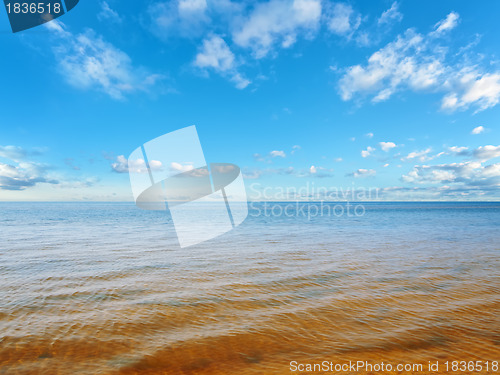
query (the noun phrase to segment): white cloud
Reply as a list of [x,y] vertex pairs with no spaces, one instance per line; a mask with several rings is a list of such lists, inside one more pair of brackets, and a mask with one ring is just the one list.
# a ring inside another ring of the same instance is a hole
[[448,151],[455,155],[462,156],[468,156],[469,154],[468,147],[463,146],[461,147],[457,146],[453,146],[448,148]]
[[[148,169],[146,164],[144,160],[140,159],[132,160],[133,159],[127,160],[123,155],[119,155],[114,163],[111,164],[111,167],[114,172],[121,173],[148,173]],[[161,161],[152,160],[149,163],[149,167],[154,171],[159,171],[163,169]]]
[[402,161],[409,161],[415,159],[417,159],[421,161],[427,161],[433,159],[433,157],[428,155],[432,150],[431,148],[427,148],[427,149],[419,151],[415,151],[410,153],[405,157],[401,158]]
[[275,157],[280,157],[285,158],[286,156],[285,152],[283,151],[277,151],[275,150],[270,152],[270,156],[274,158]]
[[475,162],[469,161],[467,162],[459,163],[443,164],[432,166],[425,165],[421,166],[417,165],[406,175],[402,176],[402,182],[421,184],[457,184],[469,186],[494,187],[500,187],[500,163],[485,166],[480,162]]
[[478,126],[474,128],[471,132],[471,134],[476,135],[483,133],[485,129],[483,126]]
[[32,187],[40,183],[56,184],[60,183],[57,180],[51,179],[46,175],[46,166],[38,163],[30,162],[15,162],[11,164],[8,164],[0,162],[0,190],[24,190],[27,188]]
[[402,20],[403,16],[399,11],[399,4],[395,1],[388,10],[384,11],[378,20],[378,24],[388,24],[392,22],[398,22]]
[[292,148],[291,154],[293,155],[295,152],[301,149],[301,146],[297,145],[294,145]]
[[213,36],[209,39],[205,39],[203,42],[203,47],[201,52],[197,54],[194,64],[201,68],[211,67],[215,70],[224,72],[233,69],[235,57],[223,39],[218,36]]
[[473,156],[477,159],[482,161],[486,161],[495,158],[500,157],[500,146],[486,145],[485,146],[481,146],[473,150]]
[[330,31],[338,35],[348,36],[348,37],[352,36],[353,32],[357,30],[361,23],[361,16],[355,13],[351,5],[343,3],[335,3],[332,8],[330,12],[329,18],[327,22],[327,26]]
[[234,55],[225,41],[220,36],[214,35],[203,41],[203,45],[196,57],[193,65],[202,69],[211,69],[220,74],[228,77],[235,84],[238,89],[243,89],[249,85],[250,81],[242,76],[237,70],[237,66]]
[[130,170],[130,173],[147,173],[147,169],[145,161],[142,159],[132,160],[128,161],[123,155],[120,155],[115,162],[111,164],[112,170],[118,173],[128,173]]
[[376,171],[373,169],[359,169],[354,172],[350,174],[346,175],[349,176],[351,176],[356,178],[367,177],[371,177],[376,175]]
[[386,152],[387,152],[393,148],[397,147],[395,143],[393,142],[379,142],[379,144],[382,150]]
[[[194,169],[193,165],[190,163],[185,163],[183,164],[175,162],[172,162],[170,166],[170,170],[172,171],[179,172],[185,172],[190,171]],[[161,163],[159,161],[160,165],[161,167]]]
[[449,152],[454,155],[463,156],[472,156],[472,160],[456,163],[432,165],[415,165],[411,171],[401,177],[402,182],[422,185],[427,184],[447,184],[442,189],[464,196],[470,193],[485,194],[488,192],[497,192],[500,187],[500,163],[485,165],[484,163],[492,159],[500,157],[500,146],[486,145],[488,146],[481,146],[471,151],[466,147],[453,146],[448,148]]
[[308,37],[312,35],[318,29],[321,13],[321,4],[320,0],[296,0],[292,1],[280,0],[270,0],[269,2],[257,3],[248,18],[243,20],[240,26],[237,27],[233,34],[233,40],[239,46],[252,49],[256,58],[264,58],[279,42],[283,48],[287,48],[294,44],[299,34],[303,33]]
[[362,150],[361,152],[361,156],[364,158],[365,158],[371,155],[372,152],[375,151],[375,148],[368,146],[366,150]]
[[303,171],[298,173],[297,174],[298,177],[309,177],[322,178],[329,177],[333,176],[333,169],[320,166],[316,166],[312,165],[311,166],[307,171],[305,174]]
[[178,7],[180,14],[184,13],[201,12],[205,11],[207,8],[207,4],[206,0],[179,0]]
[[147,7],[147,12],[149,16],[151,30],[157,36],[162,39],[167,39],[173,37],[196,37],[202,35],[210,20],[207,14],[207,4],[205,0],[173,0],[171,1],[162,1],[153,3]]
[[369,138],[373,138],[374,134],[371,132],[368,133],[364,135]]
[[357,95],[371,95],[373,103],[387,100],[397,92],[404,90],[409,90],[417,92],[444,92],[440,108],[450,111],[476,106],[478,111],[492,107],[500,103],[500,72],[486,72],[468,59],[464,59],[457,63],[456,55],[463,55],[465,50],[460,49],[458,54],[453,55],[448,52],[451,48],[439,44],[440,40],[435,37],[439,29],[439,34],[456,26],[458,21],[458,14],[451,12],[446,19],[440,22],[435,31],[427,34],[421,34],[410,29],[371,55],[365,65],[358,64],[348,67],[339,82],[339,89],[342,99],[346,101],[352,99]]
[[0,146],[0,157],[1,157],[17,161],[24,159],[27,155],[27,154],[26,150],[18,146],[15,146],[9,145],[7,146]]
[[343,100],[351,100],[356,93],[375,93],[374,101],[381,101],[386,100],[399,89],[406,88],[417,90],[431,89],[436,86],[444,72],[442,57],[438,55],[428,54],[423,36],[410,29],[404,34],[378,51],[371,55],[366,66],[356,65],[349,67],[340,81],[340,92]]
[[138,91],[147,91],[157,83],[165,78],[162,74],[152,74],[143,68],[134,67],[130,58],[126,53],[115,47],[90,29],[84,33],[74,35],[65,30],[65,25],[55,20],[46,24],[48,29],[52,30],[60,43],[54,50],[55,56],[60,68],[61,73],[69,84],[80,89],[96,89],[104,92],[115,99],[123,99],[126,94]]
[[435,25],[435,29],[434,33],[437,34],[441,34],[454,28],[457,26],[459,18],[459,14],[455,12],[452,12],[448,14],[446,18],[440,21]]
[[465,69],[457,75],[457,82],[454,90],[443,98],[441,107],[446,110],[467,109],[470,105],[474,104],[478,106],[478,111],[492,107],[498,104],[500,100],[500,73],[487,73],[482,75],[477,72],[471,72]]
[[122,19],[117,12],[110,8],[109,4],[105,1],[100,2],[101,7],[101,11],[97,14],[97,18],[101,21],[109,21],[117,23],[121,23]]

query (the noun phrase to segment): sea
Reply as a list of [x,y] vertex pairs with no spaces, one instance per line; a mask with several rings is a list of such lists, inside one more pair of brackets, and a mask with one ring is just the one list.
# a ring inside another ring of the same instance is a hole
[[234,229],[218,237],[193,246],[180,248],[169,212],[140,210],[132,203],[28,203],[0,203],[0,374],[335,374],[416,374],[441,373],[500,374],[500,202],[355,202],[349,203],[330,202],[250,202],[248,219]]

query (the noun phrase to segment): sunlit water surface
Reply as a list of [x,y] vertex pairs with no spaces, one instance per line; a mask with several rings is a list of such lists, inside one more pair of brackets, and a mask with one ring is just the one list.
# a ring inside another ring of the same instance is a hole
[[290,361],[309,362],[383,361],[393,363],[425,363],[438,360],[500,360],[500,203],[367,203],[365,216],[320,216],[309,219],[302,213],[288,210],[289,216],[264,216],[262,206],[254,205],[247,220],[238,228],[214,240],[184,249],[179,248],[172,224],[165,212],[142,211],[130,204],[88,203],[1,203],[0,208],[0,374],[290,374]]

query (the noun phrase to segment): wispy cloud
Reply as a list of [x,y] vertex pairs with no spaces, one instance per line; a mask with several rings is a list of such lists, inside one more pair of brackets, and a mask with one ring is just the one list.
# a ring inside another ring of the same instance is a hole
[[208,6],[206,0],[173,0],[171,1],[165,1],[153,2],[148,6],[147,11],[149,26],[152,32],[158,37],[162,39],[166,39],[180,36],[189,38],[201,36],[210,20],[208,13]]
[[455,12],[452,12],[448,14],[446,18],[438,22],[435,26],[434,34],[441,34],[453,29],[458,25],[459,17],[460,19],[459,14]]
[[3,158],[11,159],[15,161],[19,161],[23,159],[27,156],[27,152],[24,148],[17,146],[8,145],[6,146],[0,146],[0,157],[5,157]]
[[[272,159],[279,158],[286,158],[287,155],[286,155],[285,151],[281,150],[273,150],[266,154],[264,155],[257,153],[254,154],[254,159],[260,162],[264,162],[271,163]],[[293,147],[291,154],[295,153],[293,152],[298,149],[298,148]]]
[[428,148],[424,150],[410,152],[407,156],[401,158],[402,161],[410,161],[416,159],[422,162],[425,161],[431,160],[433,157],[429,155],[432,151],[432,148],[428,147],[430,148]]
[[500,72],[485,72],[475,63],[448,63],[453,59],[448,57],[449,48],[441,45],[439,37],[445,32],[453,29],[458,24],[459,15],[453,12],[435,26],[435,30],[427,34],[417,33],[414,29],[410,29],[371,55],[365,65],[358,64],[347,68],[339,83],[340,94],[343,100],[348,101],[360,95],[371,96],[373,102],[386,101],[398,91],[409,90],[417,92],[445,92],[441,105],[442,110],[453,111],[459,109],[466,109],[474,105],[479,111],[496,105],[500,100]]
[[61,73],[68,83],[77,88],[85,90],[93,89],[101,91],[115,99],[122,99],[128,94],[139,91],[148,91],[167,77],[163,75],[150,73],[147,69],[134,66],[131,59],[127,54],[106,41],[102,37],[91,30],[78,34],[73,34],[66,30],[65,24],[55,20],[44,25],[51,30],[57,45],[53,50]]
[[122,22],[122,18],[120,16],[116,11],[112,9],[106,1],[101,1],[100,5],[101,7],[101,11],[97,14],[97,18],[101,21],[120,23]]
[[403,18],[403,14],[399,12],[399,5],[397,2],[393,2],[393,3],[390,8],[383,12],[381,16],[380,16],[378,20],[378,24],[387,24],[401,21]]
[[296,0],[292,1],[274,0],[270,0],[269,2],[257,3],[250,14],[242,20],[240,25],[236,27],[233,33],[233,39],[236,44],[245,48],[250,48],[253,52],[255,57],[259,59],[265,57],[272,50],[278,46],[282,48],[287,48],[294,44],[299,34],[309,37],[313,35],[319,27],[321,15],[321,2],[318,0]]
[[237,64],[234,55],[225,41],[219,35],[213,35],[203,41],[203,44],[193,63],[195,67],[202,69],[209,69],[214,71],[221,75],[229,78],[235,85],[239,89],[245,89],[251,82],[240,74],[237,69]]

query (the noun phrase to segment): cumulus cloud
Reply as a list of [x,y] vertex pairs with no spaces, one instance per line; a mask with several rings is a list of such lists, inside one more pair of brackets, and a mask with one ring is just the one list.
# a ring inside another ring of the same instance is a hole
[[271,157],[280,157],[285,158],[286,156],[285,152],[284,151],[280,151],[274,150],[275,151],[271,151],[270,154]]
[[64,24],[59,21],[55,20],[45,24],[59,43],[53,50],[61,73],[68,83],[79,89],[95,89],[103,92],[115,99],[122,99],[128,94],[139,91],[148,91],[160,81],[166,79],[163,75],[150,73],[146,69],[134,66],[131,59],[127,54],[106,41],[102,37],[91,30],[75,35],[66,30]]
[[338,35],[342,35],[344,36],[351,37],[354,32],[358,29],[361,23],[361,16],[354,11],[351,5],[344,3],[334,3],[332,9],[327,13],[331,13],[326,17],[328,18],[327,23],[328,30]]
[[487,186],[500,187],[500,163],[488,165],[484,166],[481,162],[468,161],[460,163],[443,164],[432,166],[423,165],[421,166],[417,165],[406,175],[402,176],[402,182],[421,184],[435,184],[439,183],[454,184],[460,184],[470,186]]
[[479,107],[478,111],[492,107],[498,104],[500,100],[500,73],[489,73],[483,74],[465,69],[457,75],[455,87],[450,93],[443,98],[441,106],[443,110],[449,110],[453,111],[459,109],[467,109],[473,104]]
[[263,58],[274,48],[279,45],[283,48],[287,48],[294,44],[299,34],[303,34],[307,37],[312,36],[319,26],[322,8],[320,0],[296,0],[292,1],[276,0],[270,0],[269,2],[257,3],[249,16],[242,20],[241,25],[237,27],[233,33],[233,39],[236,44],[242,47],[252,49],[256,58]]
[[[194,168],[192,164],[193,163],[182,163],[172,162],[170,166],[170,170],[176,172],[181,172],[181,173],[193,170]],[[155,164],[150,165],[152,169],[157,168],[155,169],[161,168],[161,162],[156,162],[156,167]],[[160,163],[159,165],[157,164]]]
[[481,146],[473,150],[473,156],[477,159],[482,161],[486,161],[495,158],[500,157],[500,146],[486,145],[485,146]]
[[366,150],[362,150],[361,152],[361,156],[364,158],[365,158],[371,155],[375,150],[375,148],[368,146]]
[[379,142],[379,144],[382,150],[386,152],[390,151],[393,147],[394,148],[398,146],[393,142]]
[[423,53],[427,50],[424,41],[423,36],[410,29],[404,34],[378,51],[371,55],[366,66],[356,65],[349,67],[340,81],[340,92],[343,100],[350,100],[358,93],[371,93],[376,95],[371,99],[375,102],[386,100],[398,90],[404,88],[409,88],[413,90],[424,90],[435,86],[444,72],[441,56]]
[[453,146],[448,148],[448,151],[455,155],[462,156],[467,156],[471,153],[468,151],[468,147],[464,146],[458,147],[460,146]]
[[345,176],[358,178],[367,177],[371,177],[376,175],[376,171],[373,169],[357,169],[357,170],[351,173]]
[[0,189],[5,190],[24,190],[27,188],[32,187],[39,183],[57,184],[58,180],[51,179],[46,176],[46,166],[37,163],[29,162],[22,162],[10,164],[2,163],[0,161]]
[[365,65],[359,64],[348,67],[339,82],[339,91],[342,99],[348,101],[359,95],[371,96],[373,102],[379,102],[387,100],[398,91],[407,90],[418,92],[440,92],[444,93],[441,103],[441,108],[448,111],[463,110],[473,106],[477,107],[477,112],[497,105],[500,100],[500,72],[485,72],[476,64],[457,63],[449,64],[452,58],[447,55],[449,48],[440,45],[438,36],[449,30],[453,29],[458,23],[458,14],[452,12],[436,26],[435,30],[427,34],[422,34],[410,29],[371,55]]
[[[133,159],[127,160],[124,155],[119,155],[114,163],[111,164],[111,167],[114,172],[121,173],[148,173],[148,168],[146,164],[145,160],[141,159],[131,160]],[[160,161],[152,160],[149,163],[149,167],[154,171],[159,171],[163,169],[162,163]]]
[[[401,180],[406,183],[422,185],[444,185],[439,188],[446,192],[464,196],[469,195],[467,189],[474,191],[474,195],[479,196],[497,191],[500,186],[500,163],[489,164],[488,161],[500,157],[500,146],[487,145],[478,147],[472,150],[464,146],[461,147],[457,146],[448,147],[447,151],[439,154],[447,153],[456,156],[464,156],[468,158],[464,161],[444,164],[432,165],[415,165],[411,171],[406,174],[402,175]],[[424,155],[419,160],[430,160]]]
[[478,126],[474,128],[471,132],[471,134],[476,135],[483,133],[485,129],[483,126]]
[[299,171],[297,174],[298,177],[311,177],[322,178],[329,177],[333,176],[333,169],[320,166],[317,166],[311,165],[309,169],[306,171]]
[[203,45],[196,57],[193,65],[202,69],[210,69],[224,76],[228,77],[235,84],[238,89],[243,89],[249,85],[250,81],[242,76],[237,70],[237,65],[234,55],[225,41],[220,36],[214,35],[203,41]]

